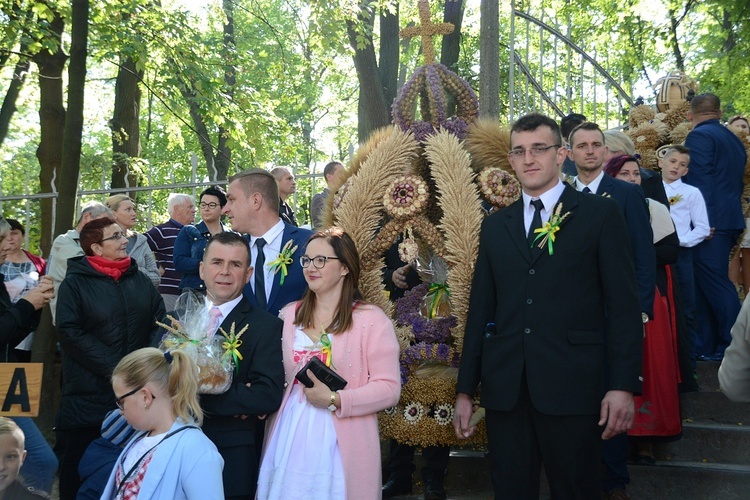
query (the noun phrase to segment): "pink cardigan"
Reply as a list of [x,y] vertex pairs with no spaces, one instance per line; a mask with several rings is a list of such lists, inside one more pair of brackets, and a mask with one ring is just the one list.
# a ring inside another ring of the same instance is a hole
[[[396,405],[400,397],[399,347],[391,320],[375,305],[360,305],[353,312],[353,327],[349,331],[336,335],[333,344],[333,363],[338,374],[347,380],[347,386],[339,392],[341,407],[335,412],[333,420],[343,464],[346,483],[347,499],[381,499],[381,462],[377,412]],[[282,309],[279,316],[284,320],[282,340],[283,360],[285,372],[285,392],[279,411],[270,417],[266,439],[274,432],[278,415],[283,411],[294,381],[295,376],[302,366],[293,362],[294,318],[296,303],[291,303]]]

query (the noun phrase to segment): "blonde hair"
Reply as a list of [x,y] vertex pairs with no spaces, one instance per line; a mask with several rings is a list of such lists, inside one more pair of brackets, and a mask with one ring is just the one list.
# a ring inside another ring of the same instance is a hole
[[25,436],[23,432],[17,424],[12,419],[5,417],[0,417],[0,435],[5,434],[15,434],[19,441],[20,448],[23,449],[25,448]]
[[139,349],[125,356],[118,364],[114,370],[112,378],[119,377],[126,386],[133,387],[142,387],[150,382],[155,384],[168,394],[172,403],[172,408],[175,415],[185,422],[194,420],[201,426],[203,419],[203,413],[200,406],[197,393],[198,383],[198,368],[195,362],[184,352],[177,350],[164,353],[158,349],[151,347]]
[[112,212],[116,212],[121,204],[125,201],[130,201],[134,203],[136,202],[128,196],[124,194],[116,194],[107,198],[104,203],[106,207],[108,207]]

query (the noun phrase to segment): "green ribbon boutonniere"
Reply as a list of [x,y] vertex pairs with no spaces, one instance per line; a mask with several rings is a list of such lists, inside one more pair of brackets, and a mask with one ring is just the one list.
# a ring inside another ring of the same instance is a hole
[[225,341],[222,343],[222,347],[225,351],[223,356],[231,356],[234,362],[235,368],[235,372],[238,373],[239,363],[243,358],[238,349],[242,344],[242,340],[239,338],[248,330],[248,325],[246,325],[241,329],[239,333],[235,333],[235,323],[232,323],[229,333],[225,332],[223,328],[219,328],[220,333],[225,337]]
[[275,274],[281,270],[280,286],[283,286],[285,278],[288,273],[287,267],[293,263],[292,255],[297,251],[298,245],[293,246],[293,240],[289,240],[283,247],[277,258],[268,264],[270,270]]
[[321,345],[321,352],[325,357],[325,362],[326,366],[336,369],[333,365],[332,358],[332,344],[328,334],[325,330],[322,330],[321,336],[319,341]]
[[532,246],[538,242],[538,246],[540,249],[547,245],[549,255],[554,255],[553,244],[556,238],[555,234],[560,230],[561,223],[566,219],[570,212],[561,215],[562,205],[563,204],[559,203],[547,222],[540,228],[534,230],[534,233],[539,233],[533,241]]

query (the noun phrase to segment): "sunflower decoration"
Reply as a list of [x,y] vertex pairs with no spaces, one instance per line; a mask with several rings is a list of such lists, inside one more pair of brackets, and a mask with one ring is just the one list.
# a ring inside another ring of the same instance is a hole
[[386,211],[389,216],[396,219],[403,219],[411,217],[419,213],[426,207],[428,199],[428,191],[426,183],[420,177],[413,175],[406,175],[395,178],[389,185],[383,198],[383,204]]

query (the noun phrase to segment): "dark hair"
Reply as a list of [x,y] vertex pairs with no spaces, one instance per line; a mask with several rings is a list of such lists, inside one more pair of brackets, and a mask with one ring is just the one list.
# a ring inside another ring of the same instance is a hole
[[719,114],[720,112],[721,105],[719,97],[711,93],[703,93],[694,97],[690,102],[690,109],[693,114]]
[[250,197],[253,193],[257,192],[261,194],[266,205],[273,208],[274,211],[278,211],[279,199],[278,186],[274,177],[271,173],[261,169],[254,168],[239,173],[232,176],[227,180],[230,183],[237,181],[246,197]]
[[[319,231],[312,235],[308,241],[308,246],[311,241],[321,238],[329,243],[340,263],[350,271],[344,276],[341,296],[335,313],[330,325],[325,326],[326,333],[334,334],[341,333],[351,328],[353,322],[352,317],[353,304],[362,302],[363,298],[358,288],[360,273],[360,260],[356,246],[350,236],[339,227],[332,227]],[[295,324],[304,328],[308,328],[314,325],[315,321],[314,313],[316,304],[316,294],[308,289],[303,296],[295,313]]]
[[223,207],[225,206],[227,202],[226,195],[223,189],[219,186],[211,186],[207,188],[200,194],[199,201],[201,201],[205,195],[209,195],[217,197],[219,201],[220,206]]
[[627,155],[620,155],[613,157],[609,160],[604,168],[604,172],[612,177],[616,177],[624,165],[626,163],[631,161],[636,163],[640,167],[638,160],[635,156]]
[[606,140],[604,134],[599,125],[593,122],[583,122],[573,128],[569,135],[567,139],[571,147],[573,146],[573,138],[576,132],[581,130],[590,131],[597,131],[601,134],[602,138],[602,143],[606,145]]
[[673,151],[682,154],[690,156],[690,149],[684,145],[676,144],[675,145],[671,145],[666,151],[664,155],[664,159],[665,158],[670,155]]
[[539,127],[546,126],[551,130],[557,143],[561,145],[563,142],[560,128],[556,121],[544,115],[536,113],[532,113],[521,117],[511,126],[511,135],[514,133],[536,131]]
[[339,166],[343,168],[343,164],[341,162],[335,161],[331,161],[333,162],[330,162],[325,166],[323,171],[324,177],[327,181],[327,178],[335,173]]
[[94,254],[91,247],[95,243],[100,243],[104,236],[104,229],[116,223],[116,222],[113,218],[105,217],[100,217],[102,218],[95,219],[85,224],[81,230],[79,239],[81,247],[87,256],[93,256]]
[[230,246],[236,246],[244,248],[247,253],[247,258],[246,265],[250,266],[251,256],[249,246],[247,240],[236,232],[228,231],[221,232],[214,235],[209,239],[204,249],[204,256],[208,254],[209,247],[215,243]]
[[571,131],[577,126],[582,123],[587,121],[587,117],[582,114],[575,113],[571,113],[561,119],[560,126],[562,135],[566,140],[569,136]]
[[11,228],[11,230],[16,230],[20,231],[25,237],[25,229],[24,227],[18,220],[10,218],[6,218],[5,220],[7,221]]

